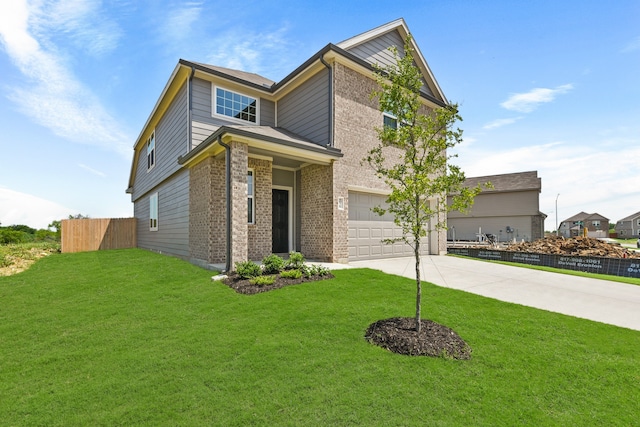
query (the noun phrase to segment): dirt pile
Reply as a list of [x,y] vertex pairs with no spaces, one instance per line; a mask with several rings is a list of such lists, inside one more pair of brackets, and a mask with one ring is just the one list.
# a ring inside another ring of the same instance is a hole
[[640,252],[629,250],[617,244],[613,244],[597,239],[585,237],[566,238],[560,237],[549,237],[532,242],[523,242],[510,245],[505,249],[509,251],[561,255],[584,256],[590,256],[616,258],[640,258]]

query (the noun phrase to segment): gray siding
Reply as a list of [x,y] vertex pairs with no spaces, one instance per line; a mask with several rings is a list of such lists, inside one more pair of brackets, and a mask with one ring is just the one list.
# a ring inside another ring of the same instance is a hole
[[278,126],[304,137],[320,145],[326,145],[329,141],[329,122],[328,118],[329,110],[328,77],[328,70],[325,69],[315,75],[293,91],[278,101],[277,108]]
[[372,64],[377,64],[383,66],[394,65],[395,61],[393,55],[388,49],[390,46],[397,46],[400,57],[404,55],[404,41],[397,31],[392,31],[376,38],[351,48],[348,51],[358,57]]
[[[389,51],[389,47],[394,46],[398,48],[398,52],[401,57],[404,56],[404,41],[398,31],[392,31],[347,50],[361,59],[362,59],[372,64],[376,64],[384,67],[395,64],[394,55]],[[422,91],[432,96],[434,95],[423,79],[423,84]]]
[[[192,136],[192,147],[196,146],[214,132],[219,127],[223,125],[237,125],[238,121],[229,120],[213,115],[212,82],[201,79],[195,78],[193,80],[192,117],[193,121]],[[275,107],[273,102],[262,98],[259,99],[259,125],[275,126]],[[246,94],[252,96],[258,96],[257,94],[246,90]]]
[[275,126],[275,102],[271,101],[261,98],[260,101],[260,125],[267,126]]
[[[137,230],[138,247],[169,254],[185,259],[189,257],[189,172],[185,170],[173,176],[154,189],[154,191],[137,200],[134,204],[134,216],[138,219]],[[149,231],[149,195],[154,193],[158,191],[158,231]]]
[[180,167],[177,162],[178,157],[186,153],[188,133],[186,83],[181,88],[166,113],[155,128],[155,154],[156,164],[151,170],[147,170],[146,146],[142,148],[138,161],[132,199],[135,202],[152,190],[160,183],[176,172]]

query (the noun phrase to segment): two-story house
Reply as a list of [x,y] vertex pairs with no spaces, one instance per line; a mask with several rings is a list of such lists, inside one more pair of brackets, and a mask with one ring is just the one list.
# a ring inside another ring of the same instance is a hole
[[570,237],[583,236],[586,230],[587,237],[600,238],[605,238],[609,236],[609,219],[597,213],[592,214],[584,212],[581,212],[562,221],[559,226],[559,235],[565,237]]
[[481,235],[492,234],[500,241],[522,240],[533,241],[542,238],[544,234],[544,222],[546,215],[539,210],[539,197],[541,190],[541,179],[537,175],[537,171],[524,172],[467,178],[464,184],[467,188],[490,182],[494,188],[487,188],[477,195],[471,208],[466,214],[455,211],[450,211],[447,218],[448,240],[466,240],[471,241],[478,240]]
[[640,211],[621,219],[616,223],[615,227],[615,231],[619,238],[629,238],[640,237]]
[[[369,96],[378,87],[374,75],[374,64],[385,65],[395,63],[389,47],[396,46],[401,54],[409,30],[402,18],[336,44],[328,44],[278,83],[252,73],[180,59],[136,141],[128,190],[134,204],[134,215],[138,220],[138,246],[183,258],[202,265],[222,264],[231,269],[237,261],[258,260],[269,254],[300,251],[309,259],[343,262],[350,260],[410,255],[413,251],[404,244],[384,245],[382,239],[401,235],[390,216],[380,217],[370,209],[385,202],[388,189],[362,161],[369,150],[378,143],[375,128],[392,119],[379,111],[377,101]],[[424,78],[422,100],[426,108],[441,107],[448,102],[413,39],[414,59]],[[426,246],[429,253],[436,254],[446,251],[446,233],[433,231]]]

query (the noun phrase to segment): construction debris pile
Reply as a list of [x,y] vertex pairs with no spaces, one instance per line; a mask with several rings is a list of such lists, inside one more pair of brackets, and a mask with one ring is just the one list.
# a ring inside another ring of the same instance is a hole
[[629,250],[617,244],[608,243],[598,239],[586,237],[565,238],[564,237],[549,237],[532,242],[526,242],[511,244],[505,249],[509,251],[548,254],[578,256],[587,256],[617,258],[640,258],[640,252]]

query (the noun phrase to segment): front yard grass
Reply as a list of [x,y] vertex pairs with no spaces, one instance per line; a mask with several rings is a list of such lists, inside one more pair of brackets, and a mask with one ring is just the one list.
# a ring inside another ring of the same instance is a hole
[[67,425],[366,426],[424,425],[429,426],[595,425],[626,426],[637,424],[637,404],[640,399],[640,332],[533,309],[427,284],[423,288],[423,316],[454,329],[474,349],[471,361],[397,355],[365,342],[364,333],[369,324],[379,319],[414,315],[415,282],[366,269],[334,271],[335,279],[292,286],[251,296],[238,294],[227,286],[210,280],[211,273],[179,260],[137,249],[72,254],[58,254],[39,260],[28,271],[0,279],[0,417],[3,425]]

